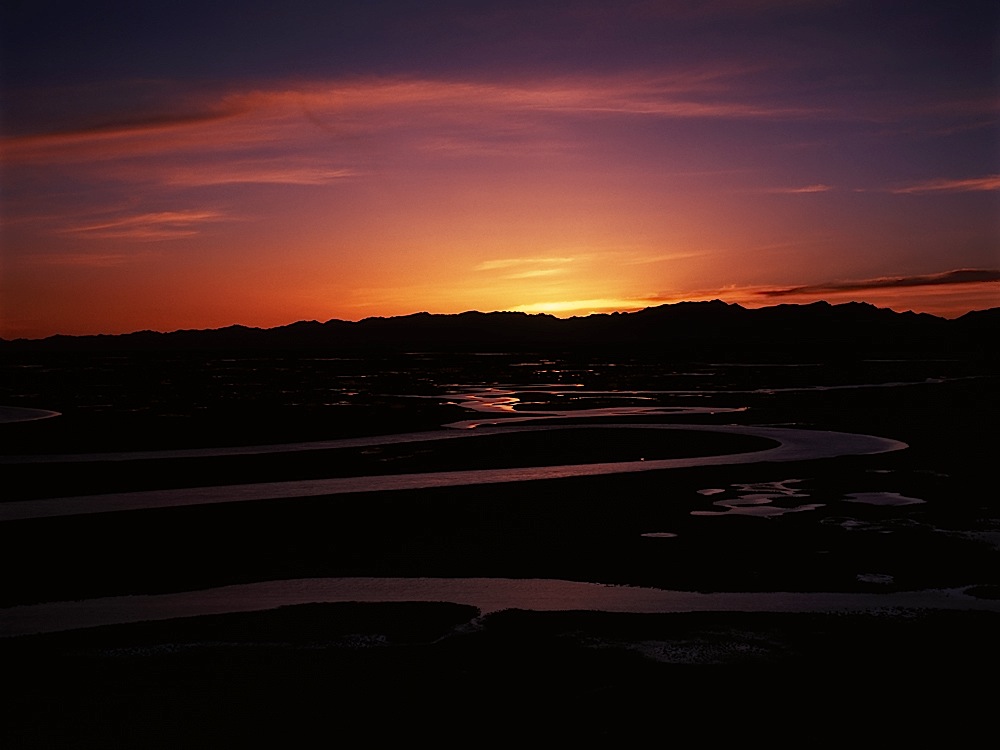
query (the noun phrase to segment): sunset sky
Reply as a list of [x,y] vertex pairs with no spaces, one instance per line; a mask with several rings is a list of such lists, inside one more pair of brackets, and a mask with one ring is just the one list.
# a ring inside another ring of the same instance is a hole
[[129,3],[5,1],[0,18],[0,338],[252,325],[432,312],[516,310],[566,316],[715,298],[747,306],[853,300],[951,317],[1000,304],[1000,4],[992,1],[766,0],[411,2],[397,1]]

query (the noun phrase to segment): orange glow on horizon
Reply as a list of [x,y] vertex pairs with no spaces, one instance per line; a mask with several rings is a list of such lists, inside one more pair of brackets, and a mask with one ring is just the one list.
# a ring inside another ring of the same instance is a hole
[[[406,78],[354,78],[218,90],[165,103],[169,115],[126,116],[98,127],[5,136],[0,143],[6,182],[46,187],[2,204],[2,338],[246,325],[272,327],[300,320],[505,310],[566,316],[637,309],[685,300],[721,299],[747,306],[852,299],[953,317],[972,309],[999,305],[996,282],[821,290],[826,280],[951,271],[926,261],[943,246],[965,246],[960,265],[987,269],[996,265],[995,243],[971,234],[962,215],[927,210],[930,202],[1000,193],[997,175],[853,184],[852,171],[794,174],[781,160],[795,161],[802,146],[777,142],[755,154],[725,137],[706,142],[705,131],[755,132],[774,124],[823,123],[825,110],[759,96],[749,103],[747,70],[716,65],[664,74],[577,75],[521,81]],[[800,288],[805,291],[769,297],[767,290]]]

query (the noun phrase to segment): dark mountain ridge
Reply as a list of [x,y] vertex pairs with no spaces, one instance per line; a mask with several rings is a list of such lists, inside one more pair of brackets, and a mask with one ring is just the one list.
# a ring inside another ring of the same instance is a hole
[[561,319],[548,315],[507,312],[444,314],[419,313],[389,318],[374,317],[355,322],[334,319],[326,322],[302,321],[266,330],[237,325],[217,329],[166,332],[142,331],[118,335],[54,336],[43,339],[0,340],[0,352],[149,351],[290,351],[313,350],[349,352],[458,351],[549,351],[586,349],[622,353],[658,353],[679,356],[766,355],[774,357],[907,356],[956,355],[995,359],[1000,330],[1000,308],[971,312],[953,321],[924,313],[898,312],[866,303],[783,305],[751,309],[717,300],[709,302],[685,302],[654,307],[631,313],[611,313]]

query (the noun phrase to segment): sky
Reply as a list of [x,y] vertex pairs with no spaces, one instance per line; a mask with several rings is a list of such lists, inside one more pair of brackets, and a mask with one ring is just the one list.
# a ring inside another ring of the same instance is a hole
[[0,9],[0,338],[248,326],[267,328],[303,320],[508,310],[571,316],[714,298],[745,306],[858,301],[950,317],[1000,305],[1000,4],[975,0],[623,0],[464,2],[369,0],[134,3],[7,0]]

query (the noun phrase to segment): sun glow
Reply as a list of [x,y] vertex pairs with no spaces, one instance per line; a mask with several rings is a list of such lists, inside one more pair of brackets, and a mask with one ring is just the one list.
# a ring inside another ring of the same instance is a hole
[[[551,43],[583,17],[557,10],[544,15],[555,26],[526,36],[513,25],[515,48],[530,51],[528,68],[489,56],[463,42],[453,65],[440,55],[440,37],[407,36],[405,44],[423,64],[406,65],[396,46],[371,45],[371,63],[275,65],[264,73],[249,59],[244,74],[192,75],[172,45],[147,61],[153,71],[138,81],[129,66],[117,81],[56,80],[1,92],[13,106],[0,134],[4,189],[0,210],[0,337],[245,324],[270,327],[294,321],[432,312],[515,310],[563,315],[632,310],[675,301],[718,298],[750,305],[830,299],[890,300],[894,306],[954,314],[997,303],[996,281],[953,278],[956,269],[996,270],[1000,180],[995,158],[996,97],[966,75],[895,77],[880,96],[855,96],[814,83],[769,26],[736,39],[698,11],[629,14],[626,3],[612,15],[627,31],[616,51],[593,48],[593,28],[579,37],[585,51]],[[883,40],[877,36],[807,67],[874,83],[885,79]],[[471,10],[459,13],[464,34],[483,30]],[[895,277],[930,280],[888,288],[877,280]],[[923,43],[905,52],[916,66],[925,59]],[[747,7],[740,23],[763,22]],[[338,54],[324,36],[323,54]]]
[[599,298],[591,299],[558,301],[533,303],[515,306],[511,310],[517,312],[552,314],[557,317],[582,316],[599,313],[618,312],[629,312],[664,303],[658,300]]

